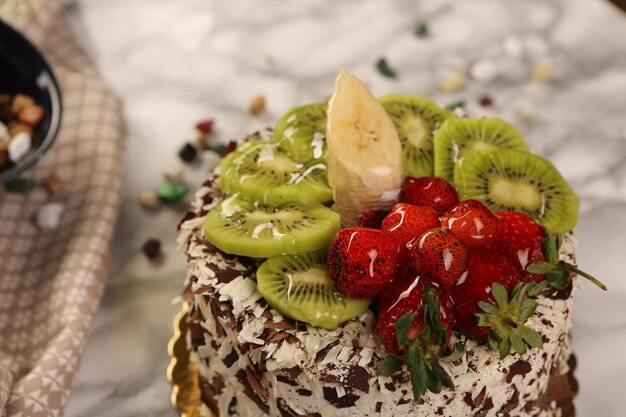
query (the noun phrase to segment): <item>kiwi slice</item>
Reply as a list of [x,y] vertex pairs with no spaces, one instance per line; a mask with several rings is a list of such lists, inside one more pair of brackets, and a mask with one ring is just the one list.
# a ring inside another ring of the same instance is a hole
[[286,151],[296,162],[303,163],[308,163],[315,160],[323,159],[326,153],[326,139],[327,111],[328,107],[327,103],[315,103],[293,108],[279,119],[275,128],[275,135],[280,147]]
[[433,152],[433,132],[450,116],[450,112],[441,108],[428,98],[423,97],[392,93],[379,99],[395,126],[402,145],[402,157],[403,167],[407,175],[415,177],[432,176],[434,171]]
[[338,292],[335,284],[328,275],[325,252],[319,251],[302,255],[273,257],[267,260],[261,265],[256,274],[259,291],[271,306],[284,315],[293,319],[329,329],[334,329],[340,324],[367,311],[371,299],[356,299],[345,297]]
[[340,228],[340,216],[329,208],[321,205],[307,209],[294,205],[289,205],[278,208],[262,206],[232,196],[224,200],[205,217],[204,232],[208,241],[226,253],[257,258],[263,258],[280,255],[304,253],[328,247],[333,238]]
[[454,181],[462,199],[479,199],[495,211],[520,211],[533,218],[552,232],[566,232],[572,230],[578,221],[579,199],[551,162],[529,153],[508,149],[492,149],[471,153],[458,162],[454,170]]
[[325,202],[331,201],[333,197],[332,189],[328,186],[326,177],[327,173],[327,165],[320,161],[309,164],[299,163],[290,158],[285,151],[281,150],[276,143],[257,140],[245,143],[221,162],[220,184],[225,193],[238,193],[241,197],[267,205],[279,207],[286,204],[295,203],[301,206],[310,207]]
[[452,181],[453,177],[454,166],[457,161],[471,152],[495,148],[508,148],[528,152],[528,148],[520,131],[513,126],[497,118],[474,119],[462,118],[454,118],[446,121],[434,135],[434,153],[435,175]]

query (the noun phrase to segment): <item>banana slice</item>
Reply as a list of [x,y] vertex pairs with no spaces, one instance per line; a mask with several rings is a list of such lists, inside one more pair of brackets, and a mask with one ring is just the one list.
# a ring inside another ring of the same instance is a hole
[[341,215],[343,226],[357,225],[360,214],[370,210],[385,210],[391,208],[396,201],[404,179],[401,160],[401,143],[393,123],[381,105],[362,82],[343,69],[335,80],[335,90],[329,102],[327,129],[328,163],[328,181],[333,190],[335,203],[333,209]]

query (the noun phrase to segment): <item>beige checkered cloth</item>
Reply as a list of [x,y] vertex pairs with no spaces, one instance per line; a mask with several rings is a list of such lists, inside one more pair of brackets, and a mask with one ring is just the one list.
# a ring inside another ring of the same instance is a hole
[[54,173],[67,183],[65,193],[53,199],[66,205],[60,227],[52,231],[39,231],[32,219],[40,206],[51,199],[43,189],[38,189],[25,196],[0,191],[0,416],[62,416],[104,285],[112,235],[120,199],[122,138],[120,104],[105,85],[64,24],[62,12],[68,0],[0,0],[0,16],[25,33],[46,55],[61,84],[64,109],[61,132],[51,150],[25,175],[38,179]]

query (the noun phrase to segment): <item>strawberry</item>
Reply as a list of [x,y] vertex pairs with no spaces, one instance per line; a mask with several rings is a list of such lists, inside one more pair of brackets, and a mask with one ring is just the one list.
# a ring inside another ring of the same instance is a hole
[[457,205],[452,210],[441,217],[441,223],[443,228],[448,230],[458,238],[461,242],[467,246],[474,247],[485,246],[491,244],[497,239],[498,233],[498,217],[487,207],[482,203],[476,200],[470,199],[462,202]]
[[418,178],[408,177],[406,180],[400,196],[400,202],[403,202],[418,206],[428,206],[432,207],[439,212],[444,212],[449,210],[459,202],[457,191],[452,185],[443,178],[431,177],[424,177]]
[[[518,212],[498,212],[496,214],[499,219],[499,236],[497,240],[497,245],[502,252],[522,271],[525,271],[527,265],[533,262],[546,262],[542,245],[546,235],[544,227],[538,224],[525,214]],[[545,278],[545,274],[532,274],[524,272],[524,277],[526,281],[539,282]]]
[[466,267],[467,250],[457,238],[448,232],[440,228],[436,228],[430,230],[423,234],[417,242],[409,250],[409,262],[418,274],[427,277],[447,289],[449,289],[455,285]]
[[367,298],[377,295],[380,291],[395,275],[398,267],[398,258],[400,251],[400,247],[394,238],[380,230],[376,229],[357,227],[351,227],[339,231],[331,244],[328,260],[329,275],[337,284],[338,289],[343,295],[356,298]]
[[[422,277],[406,278],[391,290],[394,294],[395,301],[386,305],[379,305],[379,316],[376,328],[376,332],[383,344],[392,354],[379,362],[379,371],[381,375],[390,376],[401,368],[403,363],[407,363],[411,377],[414,397],[416,401],[428,390],[439,393],[442,386],[454,390],[454,384],[438,361],[441,354],[447,349],[451,333],[451,318],[449,300],[444,294],[428,284]],[[460,355],[456,350],[451,357],[441,359],[455,360]]]
[[503,254],[493,247],[471,249],[468,251],[467,262],[467,270],[456,285],[451,289],[450,293],[453,304],[457,327],[463,332],[480,341],[485,341],[489,335],[489,327],[479,327],[475,314],[479,312],[479,302],[494,302],[495,300],[490,289],[495,282],[504,286],[507,291],[511,291],[520,280],[520,274],[518,268]]
[[395,329],[398,319],[407,313],[418,313],[418,317],[416,321],[420,320],[419,314],[421,311],[423,317],[423,312],[421,308],[422,296],[423,288],[425,280],[418,277],[404,277],[398,282],[394,281],[389,291],[385,291],[378,301],[378,308],[379,316],[376,328],[376,332],[381,339],[382,343],[389,352],[399,356],[403,354],[398,345]]
[[389,212],[381,210],[371,210],[364,213],[360,214],[359,219],[359,226],[380,229],[383,221]]
[[433,228],[440,227],[440,223],[438,214],[432,207],[426,206],[415,206],[404,203],[399,203],[394,206],[392,210],[385,218],[382,223],[382,230],[393,236],[402,246],[409,247],[424,233]]

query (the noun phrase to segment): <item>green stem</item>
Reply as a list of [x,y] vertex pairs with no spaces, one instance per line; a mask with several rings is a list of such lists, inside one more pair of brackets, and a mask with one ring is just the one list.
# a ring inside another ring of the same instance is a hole
[[587,279],[603,290],[607,291],[607,287],[601,282],[594,277],[585,272],[578,269],[571,265],[564,262],[561,262],[561,266],[566,270],[573,273],[580,275]]

